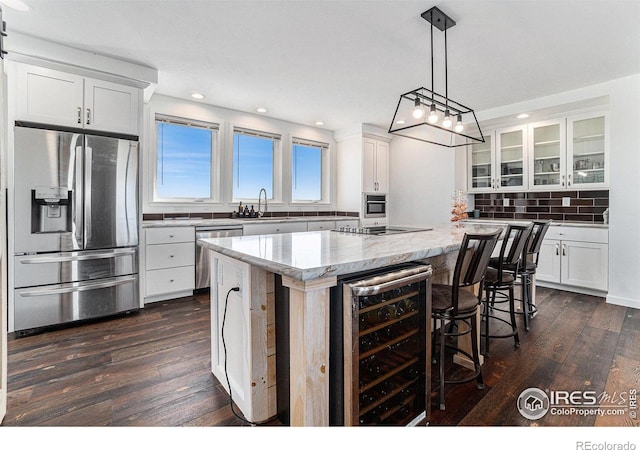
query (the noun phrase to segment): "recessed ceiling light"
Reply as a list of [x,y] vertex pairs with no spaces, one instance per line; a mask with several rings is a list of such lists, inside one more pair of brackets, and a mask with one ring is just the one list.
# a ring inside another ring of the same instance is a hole
[[397,123],[396,124],[400,125],[405,124],[405,121],[403,120],[399,120],[395,122]]
[[316,120],[315,125],[319,126],[323,126],[324,124],[325,123],[321,121],[317,121]]
[[262,107],[259,108],[258,107],[256,111],[260,113],[266,113],[268,110],[266,108]]
[[28,4],[21,0],[0,0],[0,3],[12,9],[19,11],[26,12],[31,10],[31,8]]
[[191,96],[192,98],[201,100],[202,99],[206,98],[205,97],[203,94],[199,93],[192,93]]
[[526,113],[522,113],[517,116],[518,119],[524,119],[530,117],[530,115]]

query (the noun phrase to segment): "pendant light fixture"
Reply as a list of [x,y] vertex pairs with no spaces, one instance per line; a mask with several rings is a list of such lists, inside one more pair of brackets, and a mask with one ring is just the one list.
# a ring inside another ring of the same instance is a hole
[[[456,147],[469,145],[475,142],[484,142],[484,138],[475,114],[473,110],[449,98],[448,87],[447,30],[457,23],[435,6],[423,13],[421,17],[431,24],[431,89],[420,87],[401,95],[390,127],[389,133],[447,147]],[[434,45],[433,32],[434,26],[444,33],[444,63],[445,67],[444,82],[445,91],[443,96],[434,90]],[[425,115],[426,110],[430,112]]]

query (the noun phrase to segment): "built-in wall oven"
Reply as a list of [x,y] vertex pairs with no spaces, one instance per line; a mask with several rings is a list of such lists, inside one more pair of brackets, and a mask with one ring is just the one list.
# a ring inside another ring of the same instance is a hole
[[379,194],[363,193],[363,200],[364,218],[386,218],[386,194]]

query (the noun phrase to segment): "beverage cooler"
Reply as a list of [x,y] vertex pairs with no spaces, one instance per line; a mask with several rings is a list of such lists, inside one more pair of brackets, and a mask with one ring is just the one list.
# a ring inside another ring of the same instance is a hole
[[[431,269],[430,265],[405,264],[382,270],[363,272],[339,278],[331,293],[330,313],[329,406],[329,425],[356,426],[360,425],[399,426],[413,425],[428,417],[430,402],[430,372],[431,362],[428,356],[431,346],[430,322],[431,310]],[[276,330],[278,397],[278,417],[285,423],[289,423],[288,326],[288,291],[276,282]]]

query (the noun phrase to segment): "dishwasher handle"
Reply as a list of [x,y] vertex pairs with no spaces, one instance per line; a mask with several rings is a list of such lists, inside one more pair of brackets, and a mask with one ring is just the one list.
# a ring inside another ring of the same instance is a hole
[[405,269],[377,276],[349,284],[352,291],[355,296],[375,295],[376,294],[386,292],[395,288],[424,280],[430,277],[432,273],[432,269],[430,265],[423,265]]

